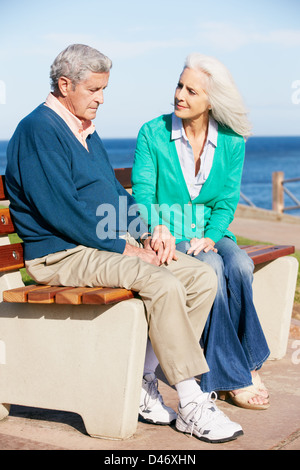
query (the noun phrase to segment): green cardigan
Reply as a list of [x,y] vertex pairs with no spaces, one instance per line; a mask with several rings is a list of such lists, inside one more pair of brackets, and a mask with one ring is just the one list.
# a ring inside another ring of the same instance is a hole
[[159,117],[143,125],[138,135],[137,144],[132,173],[133,195],[140,207],[141,215],[149,222],[150,230],[160,223],[167,225],[171,232],[176,238],[176,243],[196,237],[208,237],[217,242],[226,235],[235,240],[234,235],[227,229],[233,218],[240,196],[240,187],[245,151],[245,145],[244,138],[219,124],[217,145],[214,156],[213,164],[208,178],[204,184],[199,195],[195,199],[191,199],[181,168],[174,141],[171,140],[172,124],[172,114],[167,114]]

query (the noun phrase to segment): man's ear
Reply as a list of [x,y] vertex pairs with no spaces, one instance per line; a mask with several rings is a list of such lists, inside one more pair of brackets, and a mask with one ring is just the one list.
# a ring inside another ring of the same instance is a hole
[[62,76],[58,79],[58,88],[62,96],[65,97],[69,94],[68,93],[72,88],[72,83],[70,79],[66,77]]

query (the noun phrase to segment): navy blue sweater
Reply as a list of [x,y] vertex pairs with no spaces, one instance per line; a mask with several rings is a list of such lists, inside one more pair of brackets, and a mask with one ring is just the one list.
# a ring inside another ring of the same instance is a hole
[[[11,212],[19,235],[24,242],[25,259],[32,259],[52,253],[82,245],[108,251],[123,253],[126,241],[121,237],[132,226],[141,234],[148,229],[137,215],[134,200],[116,179],[101,140],[96,132],[87,137],[88,151],[84,148],[61,117],[51,109],[42,104],[21,121],[8,145],[7,156],[6,185],[11,203]],[[129,217],[128,212],[133,212]]]

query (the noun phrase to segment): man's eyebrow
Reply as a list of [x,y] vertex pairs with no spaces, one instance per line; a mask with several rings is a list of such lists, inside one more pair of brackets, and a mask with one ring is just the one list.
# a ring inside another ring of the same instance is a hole
[[103,90],[107,88],[108,85],[104,85],[106,86],[99,86],[101,87],[97,86],[90,86],[89,89],[92,90],[98,90],[103,89]]

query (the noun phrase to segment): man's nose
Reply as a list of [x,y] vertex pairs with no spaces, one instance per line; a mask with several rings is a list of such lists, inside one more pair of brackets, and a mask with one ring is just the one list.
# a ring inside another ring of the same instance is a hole
[[96,94],[95,97],[95,102],[96,100],[99,104],[103,104],[104,102],[104,97],[103,90],[99,90]]

